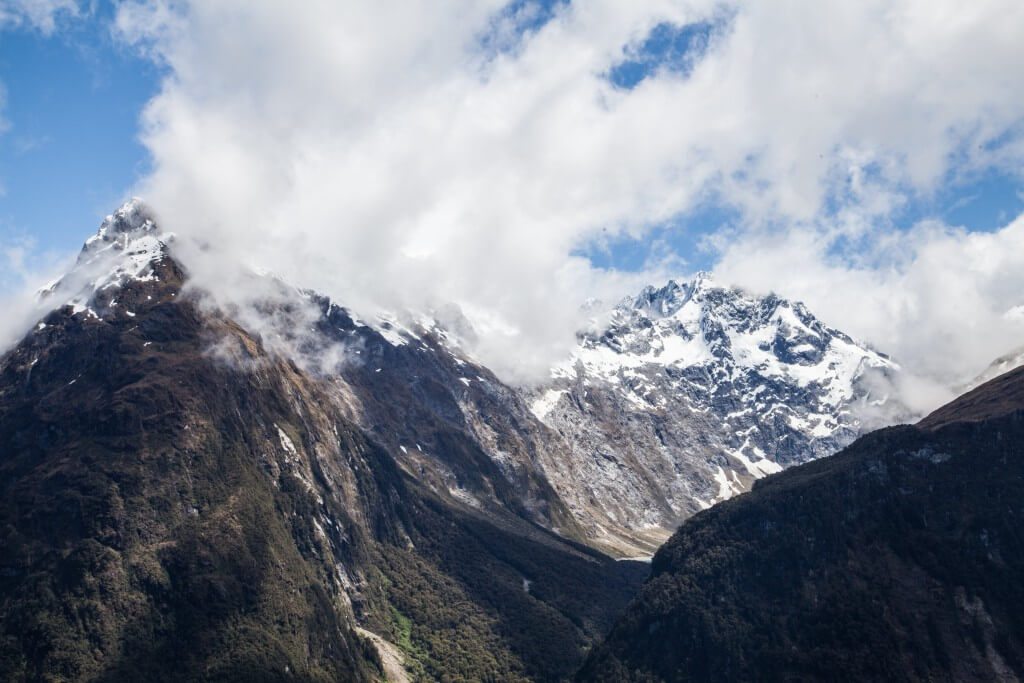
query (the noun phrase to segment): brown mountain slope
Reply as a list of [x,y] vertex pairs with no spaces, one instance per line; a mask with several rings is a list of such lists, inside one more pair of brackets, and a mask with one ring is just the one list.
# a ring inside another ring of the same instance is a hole
[[[478,509],[458,502],[397,460],[380,435],[353,421],[352,411],[330,382],[267,350],[261,338],[182,293],[183,271],[171,258],[154,261],[152,277],[128,281],[93,300],[93,312],[66,307],[53,313],[0,363],[0,678],[7,680],[370,680],[383,676],[375,649],[355,632],[356,623],[399,645],[413,677],[442,680],[556,680],[568,676],[636,587],[646,568],[618,563],[537,526],[536,493],[517,499],[511,486]],[[452,429],[436,424],[438,456],[472,473],[465,446],[441,438]],[[543,491],[543,481],[527,477],[527,491]],[[411,375],[393,371],[393,383],[413,382]],[[388,384],[376,387],[385,401]]]

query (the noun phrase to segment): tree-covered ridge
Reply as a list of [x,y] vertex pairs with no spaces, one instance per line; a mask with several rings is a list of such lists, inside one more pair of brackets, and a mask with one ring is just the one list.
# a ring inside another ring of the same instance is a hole
[[652,577],[603,644],[590,657],[578,679],[607,681],[796,680],[962,681],[1015,680],[1024,674],[1024,444],[1024,413],[1020,399],[1024,370],[1018,370],[977,389],[916,426],[895,427],[869,434],[835,457],[801,466],[763,481],[750,493],[694,517],[659,551],[652,565]]

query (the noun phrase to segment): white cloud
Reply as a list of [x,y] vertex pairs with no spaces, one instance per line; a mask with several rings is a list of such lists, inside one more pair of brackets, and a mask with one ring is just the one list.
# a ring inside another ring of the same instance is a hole
[[[932,192],[958,175],[1021,162],[1024,98],[1024,5],[1017,0],[740,3],[688,76],[660,70],[629,91],[614,88],[604,75],[662,22],[680,25],[721,16],[723,6],[710,0],[588,0],[559,8],[547,25],[522,36],[510,31],[501,0],[304,2],[300,12],[292,5],[259,1],[125,3],[118,14],[118,35],[145,49],[171,70],[160,93],[145,110],[143,140],[154,156],[155,172],[138,189],[157,208],[169,229],[201,239],[358,307],[423,307],[456,300],[492,332],[481,335],[480,357],[508,373],[534,373],[571,344],[578,303],[587,295],[612,296],[663,273],[609,274],[574,255],[581,246],[617,235],[638,235],[714,196],[742,210],[743,233],[732,236],[768,254],[726,246],[722,269],[739,280],[793,294],[828,286],[831,278],[898,285],[891,271],[923,283],[940,275],[923,271],[940,261],[970,281],[963,286],[983,297],[994,266],[981,259],[968,270],[932,251],[973,242],[973,236],[923,227],[901,237],[884,228],[886,220],[908,197]],[[887,316],[912,305],[897,292],[893,299],[860,309],[829,308],[864,337],[905,357],[927,352],[904,336],[886,335]],[[895,265],[832,266],[827,255],[834,239],[860,241],[869,253],[892,241],[909,254]],[[940,296],[913,300],[915,319],[945,320]],[[942,347],[978,364],[966,335]],[[216,268],[198,273],[216,287]]]
[[75,17],[80,14],[80,3],[76,0],[0,0],[0,28],[9,27],[21,27],[26,26],[38,30],[47,35],[53,33],[56,28],[58,22],[62,16]]

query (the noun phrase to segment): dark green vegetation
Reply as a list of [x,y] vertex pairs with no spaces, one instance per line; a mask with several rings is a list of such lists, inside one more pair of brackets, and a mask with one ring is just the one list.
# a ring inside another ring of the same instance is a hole
[[751,493],[719,505],[687,522],[656,556],[649,581],[602,646],[594,651],[577,678],[588,681],[715,681],[732,680],[1013,681],[1024,675],[1024,368],[991,381],[915,425],[885,429],[862,438],[839,455],[792,469],[758,483]]
[[646,574],[646,567],[614,561],[543,529],[513,505],[503,509],[457,507],[400,467],[376,436],[355,426],[326,383],[265,351],[259,338],[179,297],[182,273],[169,258],[158,264],[159,281],[129,284],[117,293],[119,306],[101,319],[59,311],[0,362],[0,680],[214,680],[365,681],[382,679],[381,663],[374,646],[355,632],[357,622],[404,649],[414,679],[454,681],[557,680],[572,676],[592,642],[605,633]]
[[566,548],[505,531],[487,521],[447,511],[438,503],[425,498],[415,507],[415,550],[403,550],[394,546],[381,547],[378,564],[389,610],[373,608],[367,622],[410,655],[412,669],[429,680],[452,681],[563,680],[571,677],[580,665],[584,649],[609,630],[614,616],[623,610],[648,570],[637,563],[611,563],[588,550],[566,553]]

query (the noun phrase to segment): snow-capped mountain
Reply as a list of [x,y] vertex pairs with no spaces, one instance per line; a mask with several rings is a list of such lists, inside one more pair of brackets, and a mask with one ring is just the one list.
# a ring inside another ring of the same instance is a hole
[[[380,313],[364,319],[316,292],[296,288],[274,276],[251,272],[247,296],[237,298],[193,290],[190,297],[205,316],[228,319],[257,337],[269,352],[282,356],[329,384],[347,416],[374,436],[375,441],[392,454],[401,468],[412,473],[439,495],[470,508],[505,515],[508,511],[574,539],[582,533],[546,480],[540,461],[554,460],[548,432],[531,413],[523,398],[463,352],[457,339],[431,317]],[[162,230],[148,205],[134,198],[105,218],[97,233],[86,241],[74,266],[64,277],[40,292],[40,305],[56,314],[65,314],[95,325],[141,316],[148,308],[179,298],[188,275],[172,253],[176,237]],[[236,367],[249,367],[248,350],[211,335],[206,351],[211,357]],[[46,315],[33,334],[46,334]]]
[[107,310],[117,305],[115,292],[130,282],[145,282],[157,280],[161,264],[168,255],[168,244],[173,241],[175,235],[162,232],[154,220],[148,207],[139,198],[133,198],[104,219],[98,231],[85,242],[73,269],[63,277],[40,292],[40,303],[52,309],[70,305],[75,312],[99,318],[99,309]]
[[[815,319],[803,305],[771,296],[759,298],[715,285],[707,274],[686,283],[647,289],[614,307],[603,326],[581,335],[574,355],[553,369],[550,382],[539,388],[510,387],[464,350],[468,322],[449,310],[442,316],[394,314],[360,317],[325,297],[254,272],[259,298],[248,311],[235,307],[216,313],[258,337],[269,351],[291,355],[302,369],[327,380],[345,413],[393,457],[398,466],[452,504],[488,514],[513,515],[608,552],[624,555],[648,555],[685,517],[750,487],[754,480],[793,464],[835,452],[865,430],[865,416],[883,403],[890,415],[901,411],[884,393],[884,385],[900,370],[892,361]],[[86,243],[73,271],[40,294],[43,305],[95,324],[134,317],[179,295],[187,276],[173,256],[174,236],[163,233],[144,203],[134,199],[113,213]],[[207,354],[245,367],[248,350],[210,338]],[[207,316],[217,311],[216,296],[201,309]]]
[[647,288],[616,306],[607,325],[582,335],[573,356],[553,369],[550,383],[531,392],[531,408],[538,418],[563,437],[569,454],[548,475],[573,511],[582,518],[607,517],[621,529],[667,534],[685,517],[750,488],[754,481],[787,466],[834,453],[872,425],[864,423],[883,404],[890,415],[906,412],[881,390],[900,370],[892,360],[817,320],[803,305],[773,296],[758,297],[716,285],[706,273],[687,282]]

